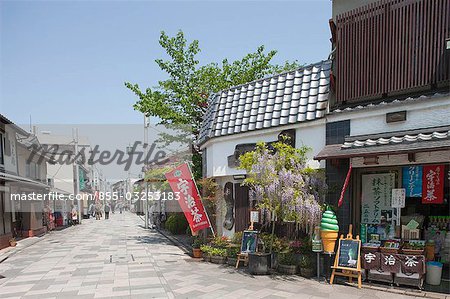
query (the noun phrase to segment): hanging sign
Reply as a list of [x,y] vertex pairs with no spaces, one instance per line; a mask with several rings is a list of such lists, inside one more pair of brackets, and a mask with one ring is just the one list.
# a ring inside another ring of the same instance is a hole
[[189,224],[192,231],[193,232],[210,227],[210,223],[207,215],[201,200],[194,180],[188,165],[184,163],[170,172],[165,174],[173,192],[180,196],[174,196],[174,198],[178,198],[178,202]]
[[405,187],[406,191],[406,197],[422,197],[422,176],[423,170],[422,166],[410,166],[406,167],[403,167],[402,172],[402,183],[404,189]]
[[392,197],[391,204],[392,208],[404,208],[405,206],[406,190],[403,188],[399,188],[401,189],[392,189]]
[[443,204],[444,190],[444,165],[428,165],[423,167],[423,185],[422,204]]
[[382,174],[376,174],[362,175],[362,216],[361,223],[372,224],[379,224],[381,221],[382,211],[392,211],[391,202],[391,192],[395,185],[395,173],[384,173]]

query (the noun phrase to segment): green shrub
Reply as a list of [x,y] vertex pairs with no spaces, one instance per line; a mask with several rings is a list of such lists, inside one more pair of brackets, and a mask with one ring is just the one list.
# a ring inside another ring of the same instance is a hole
[[182,213],[174,213],[169,216],[165,224],[167,229],[172,233],[172,234],[177,235],[185,233],[188,226],[188,223],[185,217]]
[[233,244],[237,244],[240,245],[242,241],[243,234],[242,230],[241,232],[236,232],[234,233],[232,238],[231,241]]
[[203,238],[199,236],[194,236],[193,239],[192,248],[193,248],[197,249],[201,247],[205,242]]
[[213,248],[211,246],[207,245],[201,245],[200,248],[201,251],[206,254],[211,254],[211,252]]
[[236,245],[231,245],[226,249],[227,251],[227,256],[232,258],[236,258],[238,253],[240,252],[240,247]]
[[212,257],[213,256],[217,256],[226,257],[227,255],[227,250],[223,248],[212,248],[210,253]]
[[278,253],[285,252],[289,250],[289,243],[287,239],[281,238],[276,237],[274,234],[273,239],[271,234],[266,233],[262,233],[259,237],[263,244],[265,252],[269,252],[272,240],[273,240],[272,251]]
[[289,252],[283,252],[285,253],[280,253],[278,256],[278,260],[279,264],[286,265],[290,265],[288,266],[295,265],[296,265],[296,261],[294,256],[293,253]]
[[214,247],[219,248],[225,248],[229,245],[229,241],[227,237],[223,236],[217,236],[211,241],[211,245]]
[[302,255],[299,264],[300,268],[313,268],[313,260],[311,256],[309,255]]

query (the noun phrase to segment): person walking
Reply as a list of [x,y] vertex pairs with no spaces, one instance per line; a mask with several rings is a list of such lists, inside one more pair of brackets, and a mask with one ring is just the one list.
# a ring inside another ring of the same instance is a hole
[[105,207],[104,212],[105,210],[105,219],[109,219],[110,208],[109,204],[106,204]]
[[71,215],[72,225],[76,225],[78,222],[78,214],[76,206],[72,205]]
[[95,214],[96,220],[100,220],[102,215],[102,205],[100,203],[96,203],[95,208]]

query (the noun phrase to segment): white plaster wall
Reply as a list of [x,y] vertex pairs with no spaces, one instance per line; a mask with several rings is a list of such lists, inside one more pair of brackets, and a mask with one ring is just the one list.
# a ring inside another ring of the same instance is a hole
[[[382,106],[375,108],[362,109],[358,111],[335,113],[327,116],[327,121],[330,122],[351,119],[350,126],[350,132],[351,136],[382,133],[425,128],[450,125],[450,96],[441,96],[397,105],[393,104]],[[407,110],[407,117],[406,121],[391,123],[386,123],[386,113],[401,111]]]
[[264,142],[268,142],[277,140],[278,132],[271,133],[241,137],[239,135],[235,135],[238,137],[232,139],[220,137],[213,141],[207,148],[207,177],[216,177],[232,175],[245,173],[245,171],[234,168],[228,168],[228,157],[234,153],[235,147],[238,144],[251,143]]
[[319,122],[311,123],[311,125],[302,127],[296,129],[296,147],[307,146],[312,149],[307,153],[308,160],[307,165],[313,168],[325,168],[325,161],[320,162],[313,159],[324,147],[326,143],[325,123],[321,121]]
[[72,164],[68,165],[62,164],[53,164],[47,163],[47,178],[54,178],[54,187],[60,189],[69,193],[74,193],[74,189],[73,166]]
[[321,168],[325,167],[325,161],[320,162],[313,160],[314,155],[321,151],[325,145],[325,120],[318,120],[294,125],[281,127],[253,132],[215,138],[207,142],[203,147],[207,149],[207,177],[213,177],[230,176],[238,174],[244,174],[246,171],[228,167],[228,157],[234,153],[235,147],[239,144],[263,142],[268,142],[277,140],[279,134],[283,130],[292,129],[296,129],[296,148],[305,145],[312,149],[308,154],[308,165],[315,168]]

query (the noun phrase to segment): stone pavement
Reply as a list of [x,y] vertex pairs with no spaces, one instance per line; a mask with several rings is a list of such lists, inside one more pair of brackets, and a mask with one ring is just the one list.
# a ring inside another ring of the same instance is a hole
[[110,220],[84,220],[82,225],[49,234],[40,241],[11,256],[0,264],[0,275],[5,276],[0,281],[0,298],[187,298],[238,298],[242,297],[261,298],[382,298],[388,296],[392,298],[414,298],[411,296],[393,294],[371,289],[362,289],[341,285],[332,286],[299,277],[267,276],[254,277],[241,270],[237,271],[229,267],[202,262],[191,258],[156,231],[149,231],[144,229],[140,218],[131,213],[117,214],[111,214]]

